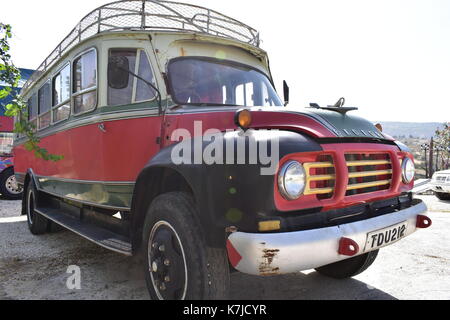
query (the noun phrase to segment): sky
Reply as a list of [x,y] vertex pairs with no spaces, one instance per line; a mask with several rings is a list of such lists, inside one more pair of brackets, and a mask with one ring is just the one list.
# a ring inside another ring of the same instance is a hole
[[[286,80],[290,88],[290,107],[307,107],[312,101],[321,105],[333,105],[340,97],[346,97],[347,106],[360,108],[355,114],[373,121],[434,122],[450,121],[450,0],[276,0],[228,0],[224,1],[184,0],[186,2],[211,8],[241,21],[260,31],[262,42],[261,47],[269,53],[272,71],[278,92],[282,95],[282,81]],[[35,69],[86,14],[111,0],[79,0],[75,1],[47,0],[8,1],[7,10],[3,5],[0,15],[0,22],[13,25],[12,55],[15,66]]]

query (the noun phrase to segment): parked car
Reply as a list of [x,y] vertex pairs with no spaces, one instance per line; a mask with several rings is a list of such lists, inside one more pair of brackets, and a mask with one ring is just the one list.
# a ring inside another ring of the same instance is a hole
[[436,197],[440,199],[441,200],[450,200],[450,170],[447,170],[443,171],[437,172],[433,175],[431,185],[432,185],[432,189],[435,193]]
[[22,195],[23,188],[17,184],[16,178],[14,172],[13,157],[0,157],[0,194],[5,198],[9,200],[16,200],[21,199]]
[[18,182],[25,187],[22,207],[31,233],[38,235],[47,232],[50,220],[77,233],[101,246],[126,255],[144,252],[143,267],[150,296],[155,299],[210,299],[225,298],[229,288],[229,273],[235,271],[261,276],[281,275],[314,268],[328,277],[347,278],[363,272],[374,262],[379,250],[431,225],[425,204],[412,196],[415,169],[412,153],[406,146],[384,134],[372,123],[352,114],[356,108],[345,107],[343,98],[336,105],[324,107],[313,104],[307,109],[288,108],[289,86],[284,85],[284,100],[276,93],[267,54],[260,46],[259,33],[249,26],[212,10],[188,4],[151,0],[145,1],[118,1],[102,6],[91,13],[58,45],[24,87],[22,95],[28,103],[29,120],[35,124],[42,144],[50,153],[63,155],[64,159],[55,163],[32,157],[25,147],[26,137],[15,138],[15,165]]
[[[13,119],[4,115],[5,107],[12,99],[12,95],[10,95],[5,98],[0,100],[0,193],[4,198],[12,200],[20,199],[22,195],[22,187],[17,184],[14,172],[14,159],[12,155],[13,140],[14,136],[13,131]],[[15,90],[19,90],[35,70],[20,68],[21,79],[19,82],[19,87]],[[0,89],[4,88],[6,84],[4,83],[0,83]]]
[[13,141],[13,133],[7,132],[0,132],[0,194],[5,198],[11,200],[17,200],[21,198],[23,188],[17,184],[15,175],[14,170],[14,160],[11,154]]

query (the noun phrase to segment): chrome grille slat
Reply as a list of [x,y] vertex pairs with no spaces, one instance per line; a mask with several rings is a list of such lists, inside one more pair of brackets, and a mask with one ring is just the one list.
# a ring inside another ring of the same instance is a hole
[[[346,153],[345,158],[348,174],[348,178],[346,192],[346,196],[350,196],[358,194],[363,194],[377,191],[391,187],[394,171],[389,153]],[[303,163],[306,174],[306,182],[305,195],[329,195],[330,197],[334,194],[336,175],[334,171],[334,163],[330,161]],[[317,173],[318,170],[330,170],[334,172],[323,172]],[[318,184],[326,185],[321,187],[317,187]]]

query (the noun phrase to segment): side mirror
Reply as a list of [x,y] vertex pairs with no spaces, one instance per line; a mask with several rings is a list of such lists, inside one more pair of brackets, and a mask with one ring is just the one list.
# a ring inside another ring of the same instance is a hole
[[283,81],[283,85],[284,99],[285,106],[287,106],[289,103],[289,86],[288,86],[286,81]]
[[130,70],[129,69],[129,61],[127,57],[121,56],[110,56],[108,63],[108,84],[110,88],[117,89],[123,89],[128,87],[129,83]]

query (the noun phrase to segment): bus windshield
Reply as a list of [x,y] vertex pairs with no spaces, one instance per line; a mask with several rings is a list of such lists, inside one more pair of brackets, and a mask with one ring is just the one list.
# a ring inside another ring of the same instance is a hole
[[13,138],[14,134],[9,132],[0,132],[0,155],[9,155],[12,153],[13,143]]
[[172,97],[177,104],[208,106],[246,106],[250,107],[257,106],[283,106],[281,100],[278,96],[272,84],[266,75],[252,67],[228,61],[206,58],[179,58],[171,61],[168,70],[170,84],[172,93]]

